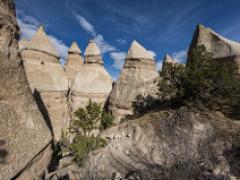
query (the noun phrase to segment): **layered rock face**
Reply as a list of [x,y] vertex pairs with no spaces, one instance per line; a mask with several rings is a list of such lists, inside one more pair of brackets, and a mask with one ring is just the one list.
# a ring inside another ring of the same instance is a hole
[[82,52],[81,51],[76,42],[73,42],[69,50],[68,51],[68,58],[67,58],[65,67],[66,69],[66,73],[69,81],[69,85],[71,86],[73,81],[75,78],[78,72],[81,68],[83,64]]
[[134,108],[134,104],[139,96],[144,97],[151,96],[155,96],[158,90],[157,86],[158,82],[157,77],[158,79],[159,75],[155,67],[154,57],[145,49],[138,43],[134,41],[131,46],[128,52],[124,66],[121,72],[120,76],[114,85],[109,100],[109,109],[116,118],[116,124],[119,120],[127,115],[133,114]]
[[69,111],[67,99],[68,89],[68,80],[65,73],[63,69],[59,63],[59,58],[57,52],[45,33],[43,27],[41,26],[33,38],[29,41],[21,41],[20,44],[22,57],[24,62],[24,66],[29,84],[33,94],[37,102],[39,107],[45,118],[48,122],[50,127],[52,128],[55,139],[59,140],[61,136],[61,131],[67,130],[69,123]]
[[15,15],[15,7],[13,1],[9,0],[2,0],[0,3],[0,80],[0,179],[4,180],[13,178],[24,179],[23,174],[27,176],[27,179],[32,179],[41,175],[51,160],[52,151],[51,147],[52,139],[51,132],[41,114],[39,111],[37,106],[33,99],[22,64],[20,59],[18,45],[18,38],[19,36],[18,27]]
[[95,42],[91,40],[88,45],[85,51],[85,62],[81,69],[79,71],[74,81],[72,86],[71,103],[72,110],[73,112],[79,108],[80,107],[84,107],[88,103],[90,99],[95,102],[102,104],[103,107],[108,97],[110,92],[112,89],[112,82],[113,82],[111,77],[105,69],[103,65],[103,61],[101,55],[101,53]]
[[[214,59],[219,60],[219,62],[224,61],[229,61],[233,62],[240,67],[240,43],[232,41],[218,34],[209,28],[206,28],[202,25],[198,25],[193,37],[193,39],[189,50],[189,54],[190,56],[193,49],[193,48],[199,45],[203,45],[205,46],[207,51],[212,53]],[[190,63],[192,62],[187,62]],[[240,74],[240,69],[239,72]]]

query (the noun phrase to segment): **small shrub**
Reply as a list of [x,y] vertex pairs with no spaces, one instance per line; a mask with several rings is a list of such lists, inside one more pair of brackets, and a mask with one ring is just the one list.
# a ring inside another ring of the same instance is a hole
[[73,121],[72,128],[76,130],[77,132],[79,129],[79,128],[83,130],[85,136],[86,134],[86,133],[96,128],[98,128],[98,125],[101,120],[102,109],[101,105],[91,101],[90,99],[89,102],[86,106],[85,108],[80,108],[73,114],[75,114],[75,118]]
[[104,112],[102,113],[101,128],[101,129],[105,129],[113,125],[114,118],[111,114]]
[[103,139],[100,137],[93,137],[79,136],[75,138],[73,143],[70,145],[70,149],[73,154],[75,162],[80,166],[82,166],[85,162],[88,157],[89,153],[95,150],[105,147],[107,144],[107,142]]

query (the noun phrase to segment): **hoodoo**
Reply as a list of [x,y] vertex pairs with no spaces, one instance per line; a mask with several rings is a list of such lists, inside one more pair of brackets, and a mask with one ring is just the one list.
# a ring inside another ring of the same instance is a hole
[[[240,67],[240,43],[232,41],[218,34],[211,29],[210,28],[206,28],[202,25],[198,25],[195,31],[191,45],[188,53],[190,57],[193,50],[195,46],[204,45],[207,51],[212,53],[214,59],[219,60],[219,62],[224,61],[230,61],[234,63]],[[192,63],[190,62],[188,61],[188,63]]]
[[112,88],[112,82],[113,82],[111,77],[105,69],[103,65],[103,61],[101,55],[100,49],[97,47],[96,43],[92,40],[91,40],[88,45],[85,51],[85,62],[83,66],[79,71],[73,83],[72,88],[72,96],[71,94],[72,108],[73,112],[80,107],[85,107],[89,100],[90,99],[95,102],[100,103],[104,106],[105,103],[107,99]]
[[19,179],[34,179],[38,177],[41,177],[44,171],[51,161],[52,149],[52,139],[51,132],[33,100],[24,70],[19,56],[18,39],[19,35],[17,21],[15,15],[14,1],[10,0],[5,0],[0,2],[0,180]]
[[159,76],[157,71],[155,68],[155,63],[154,58],[151,53],[141,46],[138,42],[134,41],[128,51],[128,55],[127,55],[124,66],[121,72],[120,76],[114,85],[110,97],[109,101],[110,105],[109,108],[110,110],[116,118],[116,124],[119,120],[127,115],[133,114],[134,108],[134,104],[136,101],[136,97],[140,96],[144,98],[148,96],[154,96],[156,93],[158,88],[157,87],[158,82],[157,79]]
[[66,61],[66,71],[70,86],[72,85],[72,83],[81,67],[82,67],[83,63],[82,53],[76,42],[73,42],[69,50],[68,51],[68,57]]
[[24,41],[24,44],[20,42],[20,47],[24,47],[21,52],[28,81],[33,94],[43,115],[48,122],[53,131],[54,136],[56,140],[59,140],[61,136],[61,132],[67,128],[69,124],[69,115],[67,99],[68,87],[68,82],[67,78],[63,69],[59,63],[59,58],[55,48],[47,36],[42,25],[38,30],[34,37],[28,42]]

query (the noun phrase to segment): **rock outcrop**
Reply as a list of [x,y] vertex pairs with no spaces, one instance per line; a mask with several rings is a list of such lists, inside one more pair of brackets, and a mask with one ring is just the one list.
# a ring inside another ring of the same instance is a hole
[[[202,25],[198,25],[196,30],[195,31],[191,45],[188,53],[190,57],[192,51],[194,47],[201,45],[203,45],[206,47],[206,51],[211,52],[213,56],[214,59],[219,60],[219,62],[224,61],[229,61],[233,62],[240,67],[240,43],[232,41],[218,34],[209,28],[206,28]],[[189,60],[188,61],[188,63],[192,63]]]
[[157,87],[159,75],[155,67],[155,62],[153,57],[150,52],[141,46],[138,42],[134,41],[131,46],[128,52],[124,66],[121,72],[120,76],[114,85],[109,100],[109,109],[115,117],[117,121],[114,123],[119,123],[120,119],[128,115],[133,114],[134,108],[134,104],[137,100],[137,97],[141,96],[144,98],[148,96],[155,96],[158,89]]
[[[19,33],[15,13],[15,7],[12,0],[2,0],[0,3],[0,180],[17,179],[33,179],[41,175],[48,166],[51,160],[52,150],[52,137],[51,132],[41,114],[36,104],[33,99],[22,64],[19,54],[18,41]],[[23,173],[27,178],[22,177]]]
[[67,76],[69,81],[69,85],[71,86],[73,81],[75,78],[78,72],[81,68],[83,64],[82,52],[81,51],[76,42],[73,42],[69,50],[68,51],[68,59],[67,57],[65,68]]
[[59,62],[59,58],[55,48],[45,33],[43,26],[41,26],[31,40],[27,41],[20,41],[21,52],[28,81],[33,94],[44,117],[48,121],[49,125],[52,129],[55,140],[59,140],[61,136],[61,132],[67,129],[69,124],[70,114],[69,116],[68,97],[68,80],[64,71]]
[[113,82],[111,77],[105,69],[103,65],[103,61],[101,55],[101,53],[95,42],[91,40],[88,45],[85,51],[85,60],[84,64],[80,70],[79,71],[74,81],[72,86],[71,103],[72,111],[74,112],[76,110],[80,107],[84,107],[88,103],[90,99],[95,102],[102,104],[104,106],[105,103],[112,89],[112,82]]

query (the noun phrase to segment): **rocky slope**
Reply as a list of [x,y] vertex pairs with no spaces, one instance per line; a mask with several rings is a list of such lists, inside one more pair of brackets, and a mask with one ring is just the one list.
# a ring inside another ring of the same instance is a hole
[[0,179],[5,180],[13,178],[26,179],[34,179],[42,174],[51,160],[52,150],[52,139],[51,132],[38,109],[36,104],[33,99],[22,64],[19,54],[18,43],[19,31],[15,14],[15,7],[13,1],[9,0],[2,0],[0,3],[0,77],[0,145]]
[[217,179],[235,179],[240,178],[240,156],[239,152],[240,136],[240,122],[229,119],[219,112],[195,112],[184,108],[178,110],[168,111],[161,111],[154,113],[149,113],[139,118],[133,119],[111,128],[101,133],[101,136],[107,139],[108,143],[107,147],[93,152],[83,168],[78,169],[75,165],[66,167],[58,171],[58,175],[75,177],[77,179],[94,179],[102,180],[117,177],[142,180],[155,178],[160,179],[190,179],[194,180]]

